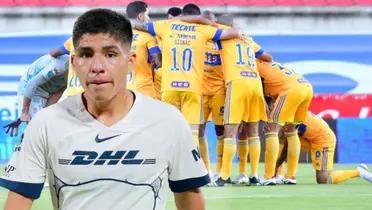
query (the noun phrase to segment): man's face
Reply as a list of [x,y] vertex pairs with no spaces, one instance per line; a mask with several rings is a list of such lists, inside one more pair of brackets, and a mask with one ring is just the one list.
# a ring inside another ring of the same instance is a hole
[[135,61],[135,54],[130,53],[128,45],[121,42],[109,34],[103,33],[96,34],[85,34],[80,38],[80,42],[76,48],[76,53],[72,57],[71,61],[74,69],[85,91],[85,95],[91,99],[98,102],[102,102],[111,100],[120,93],[123,93],[126,89],[126,79],[130,69],[132,69]]

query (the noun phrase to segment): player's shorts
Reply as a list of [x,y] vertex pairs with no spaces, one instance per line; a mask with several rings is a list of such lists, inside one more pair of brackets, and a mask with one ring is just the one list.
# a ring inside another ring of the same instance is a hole
[[223,120],[225,100],[225,94],[222,94],[218,95],[204,95],[203,98],[203,106],[204,118],[204,122],[207,122],[209,118],[210,115],[212,115],[213,123],[214,121],[215,125],[223,125],[224,121]]
[[203,124],[203,115],[202,100],[202,96],[196,93],[184,91],[164,91],[162,94],[162,100],[163,102],[171,104],[177,107],[181,112],[189,124],[197,125],[202,124]]
[[322,143],[311,143],[308,141],[301,138],[301,148],[306,151],[310,150],[311,154],[312,164],[314,169],[320,171],[328,171],[332,170],[334,161],[334,155],[336,144],[336,138],[334,134],[330,132],[330,134],[317,137],[320,139],[316,142],[324,142]]
[[247,122],[253,122],[266,121],[267,117],[266,112],[261,80],[258,78],[253,78],[251,79],[233,80],[227,84],[226,99],[225,103],[224,116],[224,120],[225,124],[240,124],[242,121]]
[[306,118],[308,109],[312,100],[313,95],[313,91],[312,87],[310,83],[306,82],[307,83],[298,83],[294,85],[286,91],[280,94],[279,95],[275,102],[275,106],[271,113],[270,112],[270,117],[269,122],[276,123],[283,125],[286,123],[298,123],[303,122]]

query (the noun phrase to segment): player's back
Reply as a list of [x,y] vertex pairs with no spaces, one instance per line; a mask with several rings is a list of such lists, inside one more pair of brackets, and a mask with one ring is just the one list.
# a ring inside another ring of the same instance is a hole
[[236,39],[225,40],[221,42],[222,46],[221,54],[222,56],[222,60],[225,78],[225,83],[229,83],[230,81],[244,79],[252,79],[256,78],[259,79],[255,58],[255,51],[252,44],[246,39],[240,39],[236,38]]
[[263,80],[265,95],[270,95],[275,97],[280,93],[287,90],[292,85],[299,82],[298,80],[305,80],[302,76],[298,74],[293,70],[288,67],[284,66],[279,63],[275,62],[265,62],[258,60],[257,61],[257,68],[261,77]]
[[224,76],[223,71],[222,64],[222,60],[218,43],[215,42],[211,40],[207,42],[207,49],[205,53],[204,69],[203,88],[203,95],[207,95],[224,94],[225,90]]
[[163,21],[158,21],[153,23],[153,32],[161,38],[162,42],[162,53],[163,57],[162,66],[162,91],[175,90],[179,90],[193,92],[201,94],[201,87],[203,75],[204,55],[207,41],[214,38],[215,35],[218,36],[216,28],[209,26],[184,22],[179,20],[165,20]]
[[67,72],[69,59],[68,55],[62,55],[56,58],[53,57],[48,54],[41,57],[32,63],[28,69],[25,77],[23,77],[20,83],[21,91],[25,91],[24,88],[27,88],[30,82],[34,80],[43,81],[39,87],[48,93],[52,94],[56,92],[62,88],[66,86],[67,76]]
[[45,67],[49,66],[54,65],[55,59],[51,56],[48,54],[42,56],[33,62],[29,67],[26,73],[27,75],[27,80],[29,80],[34,77],[42,71]]
[[[312,144],[323,144],[329,142],[327,141],[330,136],[333,138],[335,136],[333,132],[326,122],[320,117],[309,111],[307,113],[306,120],[302,123],[306,126],[305,131],[301,137],[301,139],[305,140],[311,143]],[[299,129],[299,133],[302,133],[301,129]]]

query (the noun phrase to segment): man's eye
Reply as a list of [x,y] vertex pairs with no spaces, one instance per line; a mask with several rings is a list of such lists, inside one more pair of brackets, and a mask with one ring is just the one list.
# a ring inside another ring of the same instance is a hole
[[107,52],[107,57],[112,58],[117,56],[117,53],[109,52],[108,54]]
[[79,54],[79,57],[84,58],[92,57],[87,53],[83,52]]

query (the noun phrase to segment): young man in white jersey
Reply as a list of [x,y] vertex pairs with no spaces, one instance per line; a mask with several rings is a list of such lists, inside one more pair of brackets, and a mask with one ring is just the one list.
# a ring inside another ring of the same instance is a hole
[[23,143],[19,146],[5,170],[4,174],[0,180],[0,185],[11,190],[5,205],[6,210],[31,209],[32,200],[39,197],[47,172],[49,180],[54,209],[77,209],[81,210],[102,209],[165,209],[167,198],[167,185],[174,192],[175,202],[178,209],[204,209],[204,201],[198,188],[209,182],[208,174],[192,141],[191,128],[179,112],[171,106],[126,89],[126,80],[129,69],[133,68],[136,55],[130,52],[132,34],[131,25],[125,17],[113,11],[105,9],[93,9],[81,15],[75,23],[73,33],[73,41],[76,52],[72,57],[72,65],[84,89],[83,93],[72,96],[61,102],[42,110],[33,119],[26,130]]

